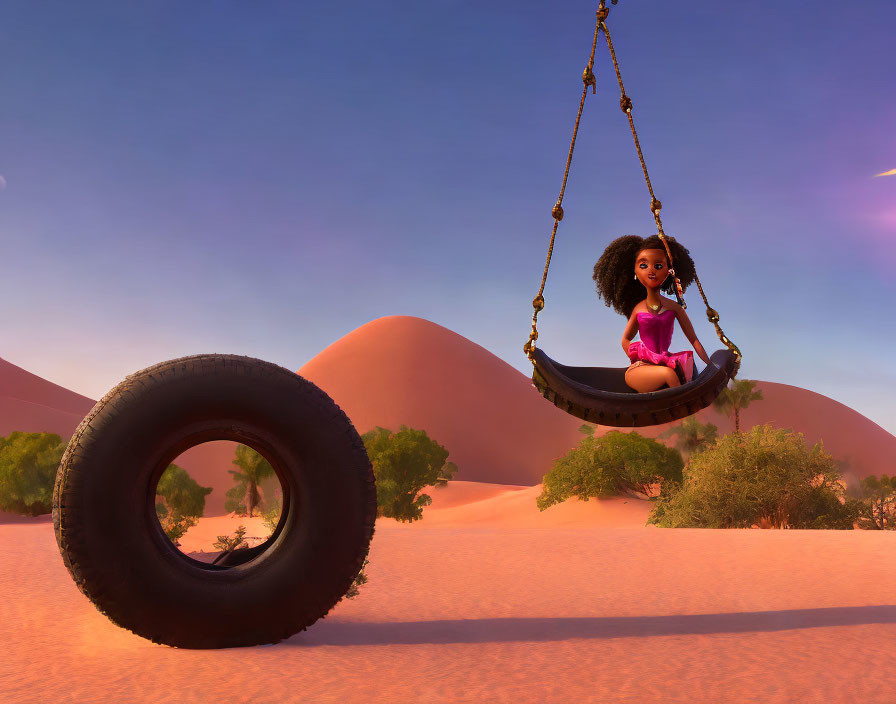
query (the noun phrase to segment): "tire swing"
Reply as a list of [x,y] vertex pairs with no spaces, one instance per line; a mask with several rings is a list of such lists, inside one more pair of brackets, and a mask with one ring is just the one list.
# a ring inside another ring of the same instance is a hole
[[[609,11],[604,0],[600,0],[590,58],[582,76],[584,84],[559,195],[552,211],[554,220],[541,285],[533,303],[532,329],[523,350],[534,366],[532,381],[541,394],[567,413],[595,424],[618,427],[638,427],[662,424],[686,417],[708,406],[737,374],[742,356],[739,349],[720,329],[718,313],[710,307],[695,271],[695,280],[707,309],[708,320],[713,324],[719,338],[726,347],[711,354],[709,365],[692,380],[674,388],[664,387],[652,392],[639,393],[625,383],[625,368],[567,366],[556,362],[535,345],[537,338],[537,317],[545,302],[543,294],[558,226],[564,215],[562,204],[579,125],[589,86],[596,95],[596,77],[593,71],[595,55],[599,34],[603,31],[621,92],[620,107],[627,116],[650,197],[650,209],[668,257],[674,268],[674,262],[660,218],[661,203],[654,194],[632,117],[632,102],[625,92],[620,70],[606,21]],[[679,304],[686,309],[681,283],[675,276],[675,294]]]
[[[351,421],[323,391],[297,374],[273,364],[237,355],[199,355],[163,362],[128,377],[98,401],[71,438],[57,474],[53,500],[53,520],[57,541],[66,565],[80,590],[113,622],[155,642],[185,648],[221,648],[275,643],[305,629],[323,616],[345,595],[361,568],[372,537],[377,508],[374,474],[363,444]],[[280,521],[271,537],[258,547],[225,553],[216,564],[202,563],[179,552],[162,530],[155,512],[155,488],[164,469],[186,449],[211,440],[229,440],[250,446],[269,460],[284,490]]]

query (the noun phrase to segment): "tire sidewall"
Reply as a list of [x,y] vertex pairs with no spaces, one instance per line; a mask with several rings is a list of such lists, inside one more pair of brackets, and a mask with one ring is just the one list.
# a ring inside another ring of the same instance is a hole
[[[84,582],[81,589],[116,623],[160,642],[201,647],[276,642],[322,617],[345,593],[358,572],[372,535],[371,505],[375,519],[375,488],[371,503],[372,469],[356,430],[335,403],[314,385],[289,371],[257,360],[220,356],[210,360],[175,360],[131,376],[104,398],[70,443],[76,447],[63,458],[62,474],[71,480],[58,489],[69,498],[68,510],[61,510],[59,526],[70,534],[66,547]],[[252,446],[272,463],[283,487],[284,509],[275,537],[264,553],[249,562],[225,569],[211,568],[181,555],[163,533],[155,513],[155,486],[162,471],[185,449],[210,440],[231,440]]]

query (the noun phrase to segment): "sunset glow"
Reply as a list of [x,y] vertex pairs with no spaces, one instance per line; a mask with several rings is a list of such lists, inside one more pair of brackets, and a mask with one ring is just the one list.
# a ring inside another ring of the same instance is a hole
[[891,169],[891,170],[878,174],[874,177],[889,176],[896,175],[896,169]]

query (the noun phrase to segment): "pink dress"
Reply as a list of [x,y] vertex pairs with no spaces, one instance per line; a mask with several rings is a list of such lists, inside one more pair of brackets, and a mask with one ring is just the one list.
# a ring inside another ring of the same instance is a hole
[[650,312],[637,312],[640,340],[630,343],[628,350],[628,355],[632,362],[640,361],[652,364],[665,365],[675,369],[681,382],[685,383],[692,380],[694,371],[693,352],[689,351],[677,352],[669,352],[675,319],[674,311],[669,308],[657,315]]

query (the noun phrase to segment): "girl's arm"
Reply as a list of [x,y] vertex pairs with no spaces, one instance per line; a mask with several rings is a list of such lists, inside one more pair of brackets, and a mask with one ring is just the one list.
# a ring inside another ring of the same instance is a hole
[[627,358],[628,356],[628,349],[635,335],[638,331],[638,326],[637,313],[633,311],[623,333],[623,337],[621,343]]
[[669,301],[666,305],[672,305],[675,311],[677,319],[685,335],[691,343],[698,355],[705,363],[710,364],[710,359],[696,335],[690,320],[685,310],[679,304]]

